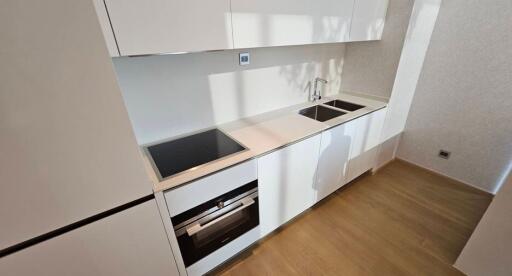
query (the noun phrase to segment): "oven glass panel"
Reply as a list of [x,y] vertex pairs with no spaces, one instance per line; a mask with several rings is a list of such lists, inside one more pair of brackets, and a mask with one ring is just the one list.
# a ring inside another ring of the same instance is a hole
[[177,237],[178,242],[183,258],[186,267],[187,267],[240,236],[259,225],[258,198],[254,198],[255,203],[242,210],[238,211],[227,217],[208,227],[203,229],[191,236],[186,232]]

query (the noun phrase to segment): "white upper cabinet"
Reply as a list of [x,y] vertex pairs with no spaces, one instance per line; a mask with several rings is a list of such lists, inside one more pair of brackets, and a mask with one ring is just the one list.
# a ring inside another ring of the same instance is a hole
[[247,48],[356,41],[373,40],[381,39],[389,0],[280,0],[276,1],[264,0],[211,0],[207,1],[193,0],[93,0],[97,10],[98,17],[102,27],[107,45],[111,56],[120,56],[192,52],[241,48]]
[[260,215],[261,236],[264,236],[310,207],[315,203],[316,192],[314,189],[319,152],[320,142],[320,134],[261,157],[258,160],[259,201]]
[[345,42],[349,40],[349,36],[354,0],[278,0],[231,0],[234,43],[235,48],[243,48],[309,44],[320,43]]
[[388,0],[355,0],[355,3],[353,16],[350,33],[350,41],[380,40],[382,36],[388,5]]
[[317,179],[315,187],[316,193],[316,201],[319,201],[338,189],[344,185],[347,171],[350,151],[354,129],[353,125],[355,121],[352,121],[322,132],[321,139],[321,144],[317,175]]
[[172,53],[227,49],[233,48],[232,39],[230,0],[210,0],[206,1],[200,0],[105,0],[108,11],[121,56],[149,54]]

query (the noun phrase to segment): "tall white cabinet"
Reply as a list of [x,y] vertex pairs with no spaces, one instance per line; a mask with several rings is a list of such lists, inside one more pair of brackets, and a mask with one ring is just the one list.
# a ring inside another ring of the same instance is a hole
[[318,161],[321,136],[317,135],[287,147],[268,154],[258,159],[258,168],[260,219],[261,236],[264,236],[310,207],[316,202],[316,193],[315,188],[316,172]]
[[[145,170],[116,79],[92,1],[77,1],[56,0],[52,1],[0,1],[0,32],[2,36],[2,63],[0,80],[0,249],[6,248],[153,193],[152,186]],[[64,22],[62,16],[71,19]],[[26,38],[34,38],[28,44]]]
[[231,18],[230,9],[230,0],[210,0],[206,1],[200,0],[105,0],[115,36],[122,56],[131,55],[188,52],[225,49],[233,49],[232,40]]
[[45,276],[65,275],[82,276],[111,276],[115,275],[134,276],[147,275],[178,276],[178,270],[154,199],[144,203],[49,240],[12,254],[0,259],[0,275],[7,276],[30,276],[34,275]]
[[105,6],[104,0],[93,0],[93,2],[103,34],[107,48],[111,57],[116,57],[120,55],[118,50],[116,41],[110,23],[109,15]]
[[294,45],[321,43],[344,42],[349,40],[350,24],[351,24],[354,0],[281,0],[277,1],[265,0],[231,0],[232,10],[234,42],[235,48],[265,47],[273,46]]

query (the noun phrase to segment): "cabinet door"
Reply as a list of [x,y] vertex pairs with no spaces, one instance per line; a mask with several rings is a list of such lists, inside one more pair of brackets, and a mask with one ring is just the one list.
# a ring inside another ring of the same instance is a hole
[[365,172],[373,168],[380,143],[382,130],[384,123],[386,113],[386,109],[382,109],[367,115],[363,116],[354,120],[353,131],[353,141],[351,147],[349,158],[349,164],[346,182],[348,182],[359,176]]
[[351,127],[352,122],[347,123],[322,132],[321,139],[321,146],[317,174],[317,182],[315,186],[316,194],[316,201],[319,201],[344,185],[347,171],[349,157],[353,134],[353,127]]
[[232,0],[232,13],[234,44],[235,48],[266,47],[270,46],[297,45],[320,43],[342,42],[348,41],[353,8],[353,0],[282,0],[278,1],[262,0],[257,1],[251,0]]
[[49,240],[0,259],[0,275],[9,276],[39,275],[44,276],[66,275],[81,276],[97,275],[101,276],[124,275],[157,275],[168,276],[179,275],[177,267],[154,199],[147,202]]
[[131,55],[202,51],[209,50],[228,49],[232,48],[232,38],[230,4],[229,0],[210,0],[206,1],[198,0],[105,0],[119,48],[122,56]]
[[302,141],[266,155],[258,159],[258,170],[260,210],[260,224],[262,236],[266,235],[281,225],[310,207],[315,203],[316,192],[314,188],[320,143],[320,134]]
[[350,33],[350,41],[380,40],[381,38],[384,27],[388,4],[388,0],[355,0],[355,4]]
[[144,166],[111,61],[108,55],[92,1],[0,1],[1,58],[0,105],[0,250],[153,193],[152,186]]

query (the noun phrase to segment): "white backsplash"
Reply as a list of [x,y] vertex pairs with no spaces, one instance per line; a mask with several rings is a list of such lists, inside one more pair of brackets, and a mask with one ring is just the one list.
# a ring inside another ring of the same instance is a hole
[[[323,77],[330,82],[321,89],[325,96],[339,93],[345,48],[345,44],[324,44],[318,45],[266,48],[174,55],[139,57],[126,57],[113,59],[126,106],[139,144],[145,144],[235,120],[307,101],[311,88],[310,82],[316,77]],[[238,56],[239,52],[249,52],[251,56],[251,65],[245,66],[238,65]]]

